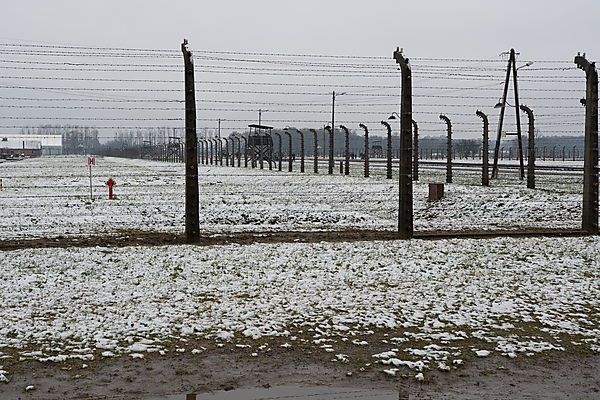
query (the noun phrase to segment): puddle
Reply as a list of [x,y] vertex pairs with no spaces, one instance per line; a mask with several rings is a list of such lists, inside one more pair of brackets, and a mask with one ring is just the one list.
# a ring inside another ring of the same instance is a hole
[[380,390],[367,390],[351,388],[307,387],[283,387],[242,389],[227,391],[216,391],[211,393],[174,395],[163,397],[153,397],[146,400],[277,400],[281,399],[290,400],[370,400],[397,400],[406,398],[399,395],[398,391]]

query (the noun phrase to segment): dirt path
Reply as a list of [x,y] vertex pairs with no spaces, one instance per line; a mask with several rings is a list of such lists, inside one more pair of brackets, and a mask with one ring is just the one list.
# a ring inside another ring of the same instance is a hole
[[[345,242],[387,240],[397,239],[397,233],[393,231],[351,230],[343,231],[313,231],[309,232],[295,231],[251,232],[202,234],[197,245],[204,246],[229,244],[234,243],[244,245],[256,243],[313,242]],[[31,248],[97,247],[155,246],[164,245],[175,245],[186,244],[185,237],[179,234],[137,232],[117,235],[107,235],[7,240],[0,241],[0,250],[8,251]],[[547,236],[581,236],[585,235],[584,231],[573,229],[530,229],[532,230],[439,231],[414,232],[414,238],[430,240],[456,238],[487,238],[503,236],[518,237]]]
[[205,348],[200,354],[170,352],[166,355],[148,354],[142,359],[133,359],[127,356],[116,358],[98,358],[92,361],[71,361],[63,363],[42,363],[35,361],[19,361],[9,383],[0,383],[0,398],[28,400],[71,399],[116,399],[120,400],[147,399],[168,395],[257,387],[294,386],[329,386],[394,390],[410,399],[600,399],[600,355],[586,356],[561,353],[547,353],[541,356],[512,358],[496,356],[470,360],[465,366],[449,372],[427,371],[423,383],[414,379],[415,373],[407,368],[394,376],[383,373],[380,367],[365,370],[352,363],[332,362],[331,355],[306,346],[286,348],[270,343],[272,350],[258,357],[252,355],[255,349],[233,345],[217,346],[213,342],[194,343],[197,348]]

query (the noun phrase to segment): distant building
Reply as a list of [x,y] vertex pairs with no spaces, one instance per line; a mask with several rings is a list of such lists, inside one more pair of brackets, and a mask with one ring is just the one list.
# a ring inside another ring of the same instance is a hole
[[61,135],[0,135],[0,157],[4,159],[23,157],[37,157],[43,155],[62,155],[62,139]]

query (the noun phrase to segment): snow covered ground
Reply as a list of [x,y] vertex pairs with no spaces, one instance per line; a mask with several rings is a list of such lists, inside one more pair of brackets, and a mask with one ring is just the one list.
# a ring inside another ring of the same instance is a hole
[[[190,352],[197,355],[205,350],[185,345],[194,338],[207,339],[220,344],[251,346],[256,358],[269,350],[268,339],[275,337],[285,345],[308,344],[331,357],[332,362],[347,363],[354,359],[345,349],[349,343],[367,354],[374,340],[390,349],[371,353],[360,368],[378,368],[392,376],[408,369],[419,380],[431,369],[446,370],[456,368],[473,358],[497,354],[512,358],[526,357],[550,350],[600,352],[600,290],[599,279],[600,241],[597,237],[574,238],[515,238],[389,241],[342,243],[299,243],[208,246],[114,247],[31,249],[1,252],[0,266],[0,358],[54,362],[73,360],[84,363],[94,359],[119,356],[143,358],[149,353]],[[183,165],[134,160],[102,159],[93,167],[94,201],[89,201],[89,170],[82,157],[39,158],[0,165],[5,184],[0,196],[3,217],[1,239],[107,234],[136,230],[181,232],[183,223]],[[396,225],[397,182],[380,175],[370,178],[272,172],[212,166],[201,169],[202,228],[204,232],[373,228],[393,230]],[[540,190],[527,190],[522,182],[506,178],[488,189],[475,185],[478,175],[457,175],[455,184],[446,186],[447,197],[438,202],[427,202],[427,182],[444,179],[440,172],[423,171],[415,190],[415,229],[483,229],[529,227],[579,227],[581,205],[580,178],[540,180]],[[117,181],[117,200],[109,201],[102,182],[110,177]],[[0,379],[11,377],[0,365]]]
[[396,241],[347,243],[226,245],[209,247],[184,246],[105,248],[34,249],[4,252],[0,274],[0,352],[19,348],[19,357],[53,361],[119,356],[144,357],[145,352],[196,351],[177,339],[208,338],[223,343],[252,338],[256,357],[269,350],[264,339],[273,336],[284,337],[289,345],[307,341],[339,361],[349,357],[335,348],[347,341],[367,349],[377,328],[389,329],[389,352],[373,354],[364,366],[380,365],[391,374],[404,364],[418,371],[452,368],[470,358],[496,353],[511,357],[522,357],[545,351],[579,347],[584,351],[600,351],[600,287],[598,281],[600,240],[596,237],[579,238],[500,238],[485,240]]
[[[114,234],[130,231],[153,231],[182,233],[184,225],[184,164],[110,158],[97,158],[97,165],[92,167],[92,196],[87,158],[66,156],[40,158],[0,164],[0,175],[4,187],[0,194],[2,219],[0,223],[0,239]],[[398,190],[397,179],[387,180],[381,168],[374,170],[370,178],[362,178],[362,164],[356,164],[350,176],[326,174],[327,167],[323,164],[319,174],[212,166],[200,166],[200,225],[203,232],[210,233],[238,231],[380,229],[397,230]],[[581,225],[582,183],[581,173],[570,176],[539,175],[536,191],[528,190],[524,181],[517,180],[517,171],[505,172],[487,188],[480,186],[480,172],[454,169],[454,184],[445,186],[445,196],[441,201],[427,202],[428,182],[445,182],[445,170],[421,168],[419,181],[414,188],[415,230],[513,229],[522,228],[577,228]],[[108,200],[108,189],[104,183],[110,178],[114,179],[116,200]],[[295,170],[300,170],[296,161]]]

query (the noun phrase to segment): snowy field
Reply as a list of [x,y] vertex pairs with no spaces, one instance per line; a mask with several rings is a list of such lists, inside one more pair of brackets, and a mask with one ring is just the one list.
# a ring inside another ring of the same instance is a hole
[[[0,163],[0,176],[4,187],[0,194],[0,206],[3,217],[0,223],[0,239],[11,239],[108,234],[121,234],[130,231],[169,232],[182,233],[184,225],[184,164],[110,158],[97,158],[97,165],[92,167],[92,192],[90,196],[90,180],[86,157],[71,156],[42,158]],[[312,166],[307,162],[306,173],[212,166],[200,166],[200,226],[203,233],[254,231],[379,229],[393,231],[397,229],[398,189],[397,179],[387,180],[381,167],[372,171],[372,178],[363,178],[362,164],[355,164],[349,177],[339,174],[327,175],[327,166],[322,164],[318,175],[312,174]],[[566,176],[540,175],[536,183],[537,191],[527,190],[525,181],[519,181],[516,171],[501,171],[501,177],[486,188],[481,187],[480,171],[454,168],[454,184],[445,186],[445,196],[441,201],[427,202],[428,182],[445,182],[445,169],[427,169],[421,168],[419,181],[414,188],[415,231],[442,230],[549,228],[577,228],[581,226],[582,173]],[[108,189],[104,183],[110,178],[115,180],[116,200],[108,200]],[[299,161],[295,162],[294,170],[299,171]],[[559,166],[573,163],[556,162]]]
[[[202,353],[207,349],[187,344],[206,339],[220,346],[250,346],[252,357],[264,357],[271,346],[311,345],[335,362],[423,379],[428,371],[456,369],[473,358],[500,355],[511,358],[528,357],[548,351],[600,352],[600,240],[596,237],[575,238],[516,238],[389,241],[342,243],[300,243],[205,246],[46,248],[2,252],[0,262],[0,366],[23,360],[87,362],[110,357],[142,358],[172,352]],[[88,166],[82,157],[59,157],[0,164],[4,187],[0,194],[2,215],[1,239],[115,234],[133,230],[183,232],[183,165],[107,158],[92,167],[93,198],[90,202]],[[201,167],[201,225],[204,232],[295,230],[392,229],[396,226],[397,180],[388,181],[382,172],[371,178],[361,178],[359,168],[349,177],[212,167]],[[415,190],[415,230],[580,227],[581,177],[540,179],[537,190],[527,190],[524,182],[506,176],[487,188],[477,187],[478,174],[456,171],[454,184],[446,186],[446,197],[438,202],[427,202],[427,182],[443,181],[444,171],[423,171]],[[117,200],[109,201],[103,181],[115,179]],[[14,371],[0,367],[0,380],[10,379]],[[369,357],[358,362],[348,346]],[[387,351],[370,351],[375,341]]]

